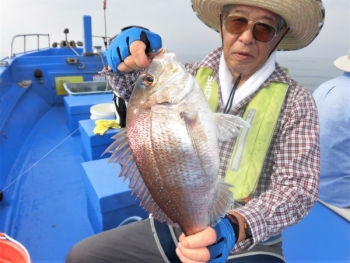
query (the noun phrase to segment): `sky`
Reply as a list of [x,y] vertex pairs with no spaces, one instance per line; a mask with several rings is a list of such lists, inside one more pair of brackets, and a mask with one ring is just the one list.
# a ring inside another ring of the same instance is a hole
[[[82,16],[89,15],[92,19],[92,34],[100,36],[105,35],[104,13],[106,17],[106,30],[109,37],[119,33],[121,28],[131,25],[141,25],[161,35],[163,40],[163,46],[178,54],[197,54],[202,57],[220,45],[220,39],[217,33],[205,25],[196,17],[190,5],[190,0],[107,0],[107,8],[104,12],[102,0],[0,0],[0,44],[1,58],[9,54],[12,39],[13,35],[35,33],[50,34],[50,43],[59,42],[65,39],[64,29],[69,28],[68,40],[83,41],[82,28]],[[323,0],[326,11],[325,25],[317,38],[306,48],[297,51],[279,52],[280,56],[297,57],[304,59],[308,57],[329,57],[335,59],[348,53],[350,49],[350,0]],[[23,51],[23,40],[19,38],[15,40],[14,53]],[[93,38],[93,45],[103,46],[102,38]],[[33,45],[34,38],[27,38],[28,48]],[[48,41],[41,39],[41,46],[48,47]]]

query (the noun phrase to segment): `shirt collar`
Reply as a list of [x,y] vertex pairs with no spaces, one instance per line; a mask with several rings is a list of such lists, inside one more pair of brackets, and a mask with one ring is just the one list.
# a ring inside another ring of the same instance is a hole
[[[274,71],[275,69],[276,55],[277,51],[274,51],[264,65],[257,71],[238,89],[236,91],[233,102],[233,107],[237,105],[241,101],[248,96],[256,91]],[[229,95],[233,86],[233,81],[234,83],[233,77],[225,61],[223,53],[221,55],[219,66],[219,76],[221,88],[223,104],[226,105]]]

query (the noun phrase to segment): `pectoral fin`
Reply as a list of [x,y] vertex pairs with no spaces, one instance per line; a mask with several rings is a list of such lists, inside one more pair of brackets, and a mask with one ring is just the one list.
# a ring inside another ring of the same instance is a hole
[[184,120],[186,126],[187,132],[189,136],[195,150],[197,156],[201,161],[200,155],[199,148],[201,141],[198,139],[199,137],[197,133],[199,132],[196,128],[199,124],[199,122],[198,113],[194,111],[190,112],[181,112],[181,116]]
[[221,141],[226,141],[231,139],[235,137],[239,134],[239,128],[250,128],[250,124],[244,120],[240,117],[233,115],[226,114],[220,113],[215,113],[214,115],[217,125],[218,129],[219,139]]

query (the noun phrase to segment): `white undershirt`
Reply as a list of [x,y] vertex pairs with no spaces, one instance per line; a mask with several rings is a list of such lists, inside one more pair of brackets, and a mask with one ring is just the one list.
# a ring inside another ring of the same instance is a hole
[[[276,51],[274,51],[269,58],[265,64],[257,71],[241,86],[236,90],[233,101],[232,108],[240,102],[251,94],[255,92],[268,77],[272,74],[275,69]],[[220,59],[219,72],[219,76],[221,87],[222,97],[224,105],[226,105],[231,91],[233,86],[234,80],[233,82],[233,77],[225,61],[223,54],[222,54]]]

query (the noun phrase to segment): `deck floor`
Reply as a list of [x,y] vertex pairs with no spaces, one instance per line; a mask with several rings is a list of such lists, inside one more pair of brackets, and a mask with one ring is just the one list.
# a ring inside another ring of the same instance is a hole
[[[28,250],[34,263],[64,262],[66,254],[73,245],[79,241],[94,234],[87,215],[87,208],[85,186],[82,177],[83,173],[80,136],[71,136],[67,127],[63,106],[56,106],[44,115],[30,133],[17,159],[9,176],[8,183],[14,181],[19,175],[24,174],[3,193],[7,196],[15,195],[13,204],[6,206],[0,203],[0,229],[23,244]],[[319,262],[326,263],[350,263],[350,223],[319,203],[317,203],[310,213],[301,223],[284,231],[283,249],[288,263],[314,263]]]
[[16,205],[0,207],[2,232],[6,233],[20,242],[28,249],[33,262],[64,262],[67,253],[73,244],[93,233],[87,214],[86,198],[82,176],[83,170],[82,165],[80,136],[72,136],[67,138],[70,134],[65,121],[64,106],[54,106],[47,112],[31,131],[16,161],[17,165],[11,171],[9,182],[20,175],[24,174],[7,190],[16,194]]

